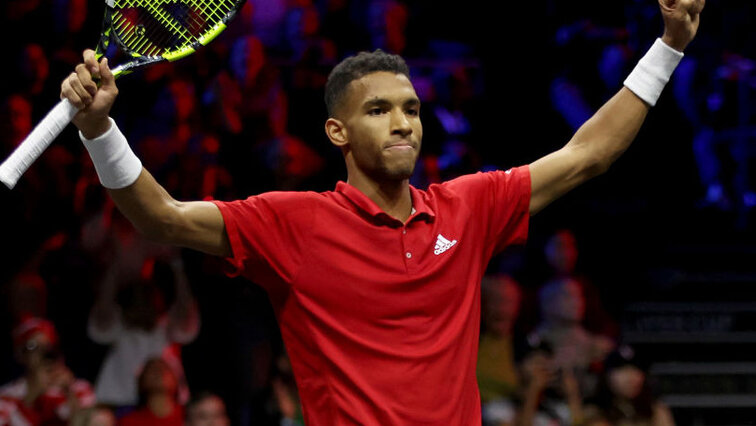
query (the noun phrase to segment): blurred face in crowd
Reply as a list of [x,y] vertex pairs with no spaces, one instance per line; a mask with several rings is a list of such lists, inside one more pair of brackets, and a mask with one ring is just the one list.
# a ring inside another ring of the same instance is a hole
[[29,369],[35,369],[48,367],[57,363],[60,358],[60,354],[48,335],[42,332],[37,332],[28,337],[17,349],[20,363]]
[[644,372],[634,365],[627,365],[610,370],[608,374],[608,380],[610,388],[615,395],[630,400],[634,399],[641,393],[645,380],[645,376]]
[[75,33],[81,31],[87,15],[87,4],[86,0],[69,0],[68,5],[68,32]]
[[190,408],[187,417],[187,426],[228,426],[230,422],[226,414],[226,410],[224,402],[218,396],[211,395],[195,404]]
[[40,84],[45,82],[49,75],[49,63],[47,59],[47,56],[42,47],[36,44],[30,44],[25,47],[23,54],[23,64],[22,64],[24,73],[34,85],[32,88],[32,93],[37,94],[41,89]]
[[357,172],[366,175],[376,182],[406,180],[411,176],[420,150],[423,130],[419,114],[420,102],[410,81],[405,75],[388,72],[374,72],[366,75],[350,83],[336,114],[338,118],[338,131],[328,130],[329,136],[334,144],[341,147],[344,153],[349,173]]
[[577,281],[570,279],[562,279],[562,280],[551,282],[542,290],[541,297],[541,311],[545,320],[553,322],[578,322],[583,319],[585,311],[585,303],[581,286]]
[[108,409],[102,408],[94,410],[89,419],[87,426],[116,426],[116,420],[113,412]]
[[178,384],[175,375],[166,362],[160,358],[153,358],[146,363],[140,378],[140,391],[148,393],[167,393],[175,395],[178,388]]
[[169,92],[173,100],[177,120],[182,121],[189,119],[195,108],[195,93],[194,86],[191,82],[184,80],[173,80],[169,85]]
[[567,275],[571,274],[574,270],[577,259],[578,253],[576,241],[573,232],[566,230],[562,230],[555,234],[548,242],[545,249],[547,260],[558,274]]
[[12,95],[6,100],[6,105],[8,116],[12,131],[14,135],[23,135],[24,137],[31,132],[32,126],[32,107],[30,102],[20,95]]
[[374,45],[384,47],[390,52],[400,54],[403,52],[407,45],[406,29],[409,19],[409,11],[406,5],[395,1],[377,2],[371,3],[368,13],[369,30],[373,40]]
[[521,292],[517,283],[509,277],[503,276],[499,277],[493,277],[484,281],[485,300],[486,312],[486,324],[489,330],[495,334],[501,336],[510,334],[514,322],[518,314],[521,300]]
[[257,38],[253,36],[248,36],[235,41],[231,57],[231,67],[238,82],[244,87],[252,87],[261,71],[266,61],[265,50],[261,41]]

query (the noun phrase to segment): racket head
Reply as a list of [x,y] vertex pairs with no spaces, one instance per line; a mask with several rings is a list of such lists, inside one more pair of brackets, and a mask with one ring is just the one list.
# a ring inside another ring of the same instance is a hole
[[116,78],[143,66],[162,61],[174,61],[189,55],[218,36],[244,4],[245,0],[108,0],[103,24],[102,35],[96,51],[98,60],[107,53],[111,43],[115,43],[119,50],[128,56],[128,60],[112,70]]

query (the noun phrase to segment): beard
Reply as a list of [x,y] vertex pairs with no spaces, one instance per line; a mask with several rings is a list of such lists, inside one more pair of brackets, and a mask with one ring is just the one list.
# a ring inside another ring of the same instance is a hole
[[412,158],[390,159],[392,161],[383,161],[377,164],[373,167],[367,170],[370,177],[377,182],[385,181],[386,182],[398,182],[410,179],[413,173],[418,157],[417,155],[413,155]]
[[414,171],[416,159],[406,164],[397,165],[390,167],[384,164],[378,171],[377,176],[373,176],[376,180],[399,181],[407,180],[411,177]]

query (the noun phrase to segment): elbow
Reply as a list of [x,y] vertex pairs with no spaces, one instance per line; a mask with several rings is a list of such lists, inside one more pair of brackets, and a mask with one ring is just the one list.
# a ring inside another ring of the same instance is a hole
[[152,218],[152,220],[146,221],[135,225],[138,231],[147,239],[156,243],[175,244],[181,234],[181,215],[179,206],[171,206]]
[[609,159],[603,158],[599,158],[589,163],[586,173],[587,173],[589,178],[593,178],[604,174],[608,171],[613,163],[613,161]]
[[623,154],[625,148],[619,148],[621,144],[614,142],[601,144],[589,143],[589,140],[575,136],[568,145],[575,157],[580,159],[578,162],[580,165],[578,169],[580,174],[585,180],[593,178],[606,173],[617,159]]
[[143,224],[134,224],[136,229],[143,237],[152,242],[159,243],[165,243],[170,237],[171,232],[168,230],[169,226],[167,223],[160,221]]
[[581,160],[577,163],[578,165],[576,172],[579,177],[578,180],[583,182],[602,175],[608,171],[613,162],[612,156],[597,152],[584,152],[580,156]]
[[583,173],[590,179],[607,173],[610,168],[616,160],[621,154],[612,150],[602,149],[591,149],[586,151],[583,157],[585,160],[583,163]]

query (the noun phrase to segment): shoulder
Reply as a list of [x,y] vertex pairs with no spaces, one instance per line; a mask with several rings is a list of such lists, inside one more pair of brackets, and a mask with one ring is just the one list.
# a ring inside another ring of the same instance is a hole
[[505,170],[488,171],[465,175],[459,177],[443,183],[439,185],[444,187],[451,191],[463,191],[478,187],[485,187],[493,185],[506,184],[517,184],[524,180],[529,181],[529,167],[526,165]]
[[454,197],[478,201],[482,199],[499,198],[505,195],[515,195],[522,192],[530,192],[530,178],[528,165],[504,170],[480,172],[461,176],[443,183],[430,185],[427,191],[428,196],[432,198],[438,197],[445,198],[450,198]]
[[315,206],[319,204],[324,204],[333,198],[333,193],[329,192],[320,193],[308,191],[306,192],[282,191],[273,191],[247,197],[248,198],[232,201],[212,201],[220,207],[228,207],[245,209],[266,208],[286,209],[296,207]]

